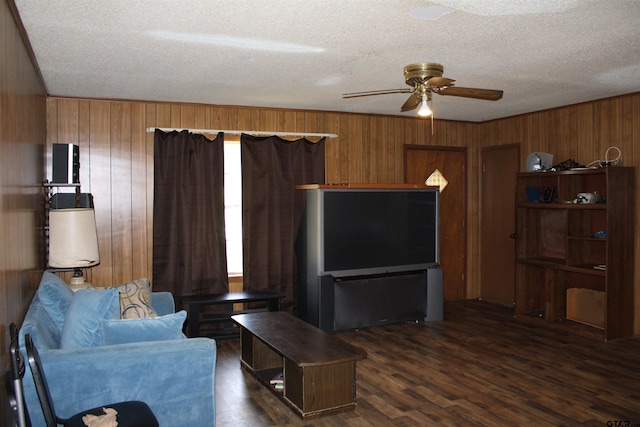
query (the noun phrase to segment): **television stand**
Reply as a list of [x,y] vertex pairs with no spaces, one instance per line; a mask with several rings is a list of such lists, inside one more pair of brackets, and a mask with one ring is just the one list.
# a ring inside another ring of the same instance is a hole
[[298,277],[298,313],[299,317],[314,326],[331,333],[342,330],[349,330],[407,321],[443,321],[443,271],[437,268],[430,268],[425,270],[377,275],[337,278],[330,276],[317,276],[308,280],[304,277]]

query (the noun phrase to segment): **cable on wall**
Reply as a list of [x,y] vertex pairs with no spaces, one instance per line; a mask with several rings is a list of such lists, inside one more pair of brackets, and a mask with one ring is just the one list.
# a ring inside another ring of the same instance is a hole
[[[595,160],[588,164],[587,167],[591,167],[595,166],[599,167],[618,166],[622,166],[622,159],[621,161],[622,154],[621,150],[615,146],[609,146],[605,152],[605,160],[600,160],[602,159]],[[609,156],[611,150],[617,150],[617,155],[614,159],[610,159]]]

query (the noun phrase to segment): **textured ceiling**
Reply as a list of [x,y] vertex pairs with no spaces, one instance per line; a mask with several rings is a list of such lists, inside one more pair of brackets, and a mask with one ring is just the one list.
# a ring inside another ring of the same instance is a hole
[[14,0],[36,57],[50,96],[183,102],[355,112],[413,116],[416,110],[401,114],[400,107],[409,95],[401,94],[342,99],[343,92],[404,88],[403,66],[418,62],[437,62],[444,65],[444,76],[456,80],[456,86],[505,90],[501,101],[489,101],[434,95],[433,104],[436,119],[481,121],[640,91],[640,0],[446,0],[434,1],[404,0],[181,0]]

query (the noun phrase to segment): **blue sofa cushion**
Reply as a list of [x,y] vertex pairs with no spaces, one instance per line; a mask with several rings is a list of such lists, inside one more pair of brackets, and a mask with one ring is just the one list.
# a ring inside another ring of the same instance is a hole
[[182,310],[176,313],[154,318],[126,319],[105,319],[100,322],[101,341],[101,345],[110,345],[140,342],[172,340],[186,338],[182,332],[183,325],[186,319],[186,311]]
[[79,289],[73,297],[65,318],[65,322],[62,334],[60,349],[68,349],[98,346],[101,341],[99,330],[102,319],[120,319],[120,310],[119,293],[117,288],[98,289],[98,288]]
[[44,272],[37,293],[38,298],[46,314],[51,322],[50,326],[54,327],[61,335],[64,326],[65,316],[67,312],[74,294],[64,280],[57,275],[50,272]]

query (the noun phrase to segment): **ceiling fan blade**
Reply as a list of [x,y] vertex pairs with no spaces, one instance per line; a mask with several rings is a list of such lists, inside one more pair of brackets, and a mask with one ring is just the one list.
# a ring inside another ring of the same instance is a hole
[[417,93],[413,93],[401,107],[401,111],[404,112],[412,110],[416,108],[420,105],[421,101],[420,97]]
[[430,77],[426,82],[426,84],[432,87],[437,87],[448,86],[452,84],[452,83],[456,80],[443,77]]
[[496,101],[502,98],[503,94],[502,90],[479,89],[475,88],[452,87],[448,87],[438,91],[433,91],[439,95],[454,96]]
[[382,90],[370,91],[358,92],[346,93],[341,96],[344,98],[348,98],[368,96],[381,95],[400,93],[408,93],[413,91],[413,89],[391,89],[387,90]]

